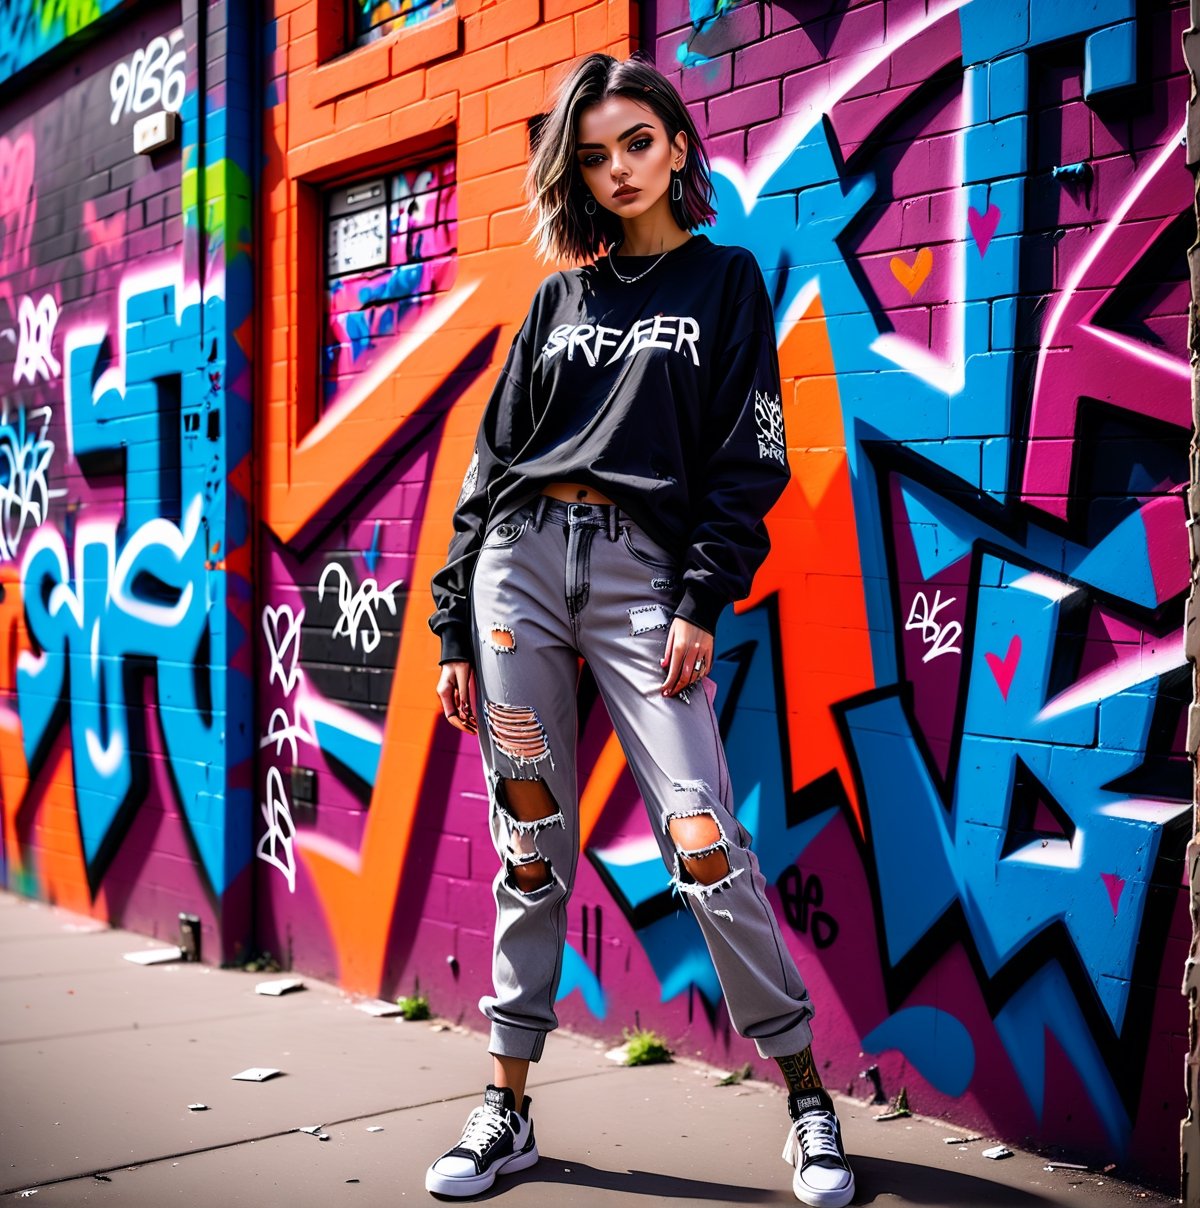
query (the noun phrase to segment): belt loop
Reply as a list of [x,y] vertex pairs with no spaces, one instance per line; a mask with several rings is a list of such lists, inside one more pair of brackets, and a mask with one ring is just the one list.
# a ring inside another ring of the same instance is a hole
[[546,494],[539,494],[535,509],[532,523],[535,531],[540,531],[549,498]]
[[608,515],[608,534],[610,541],[616,542],[618,535],[618,509],[615,504],[609,506]]

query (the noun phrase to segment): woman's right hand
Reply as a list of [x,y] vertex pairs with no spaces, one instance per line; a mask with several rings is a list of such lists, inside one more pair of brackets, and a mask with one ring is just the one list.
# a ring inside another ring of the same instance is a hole
[[471,692],[474,676],[472,664],[464,660],[452,660],[442,664],[436,690],[445,717],[455,727],[468,733],[477,734],[478,728],[471,702]]

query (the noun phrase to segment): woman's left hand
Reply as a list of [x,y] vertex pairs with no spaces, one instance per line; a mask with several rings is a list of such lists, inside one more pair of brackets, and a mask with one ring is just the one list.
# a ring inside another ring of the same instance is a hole
[[664,696],[672,696],[698,682],[711,668],[712,651],[714,638],[708,631],[679,617],[674,617],[671,624],[663,657],[659,663],[666,669],[662,692]]

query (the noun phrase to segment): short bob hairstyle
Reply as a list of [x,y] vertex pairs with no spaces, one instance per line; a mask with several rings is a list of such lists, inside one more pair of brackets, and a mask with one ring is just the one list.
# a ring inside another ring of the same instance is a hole
[[532,135],[532,152],[525,179],[528,208],[535,221],[533,236],[542,259],[567,258],[578,262],[593,259],[601,247],[611,247],[622,235],[621,219],[597,203],[595,214],[587,215],[583,206],[593,196],[583,181],[577,162],[578,123],[581,111],[612,96],[627,96],[651,108],[663,123],[669,143],[681,129],[687,137],[687,157],[680,171],[682,198],[668,201],[675,221],[684,230],[712,224],[716,216],[708,158],[691,117],[676,89],[649,59],[636,52],[624,61],[603,53],[583,55],[555,91],[552,108]]

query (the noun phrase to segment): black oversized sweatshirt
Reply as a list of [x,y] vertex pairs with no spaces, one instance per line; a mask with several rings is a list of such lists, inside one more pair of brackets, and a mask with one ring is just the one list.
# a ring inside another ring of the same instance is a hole
[[[580,268],[552,273],[541,283],[487,402],[454,516],[447,563],[431,580],[436,609],[428,622],[441,641],[441,661],[472,659],[468,592],[485,528],[516,510],[556,479],[589,484],[615,501],[652,537],[679,555],[683,593],[674,614],[713,632],[724,605],[745,595],[770,546],[763,519],[789,481],[773,311],[761,270],[751,252],[740,246],[718,245],[700,233],[669,252],[639,281],[619,281],[607,257]],[[657,257],[617,257],[617,271],[626,278],[642,273]]]

